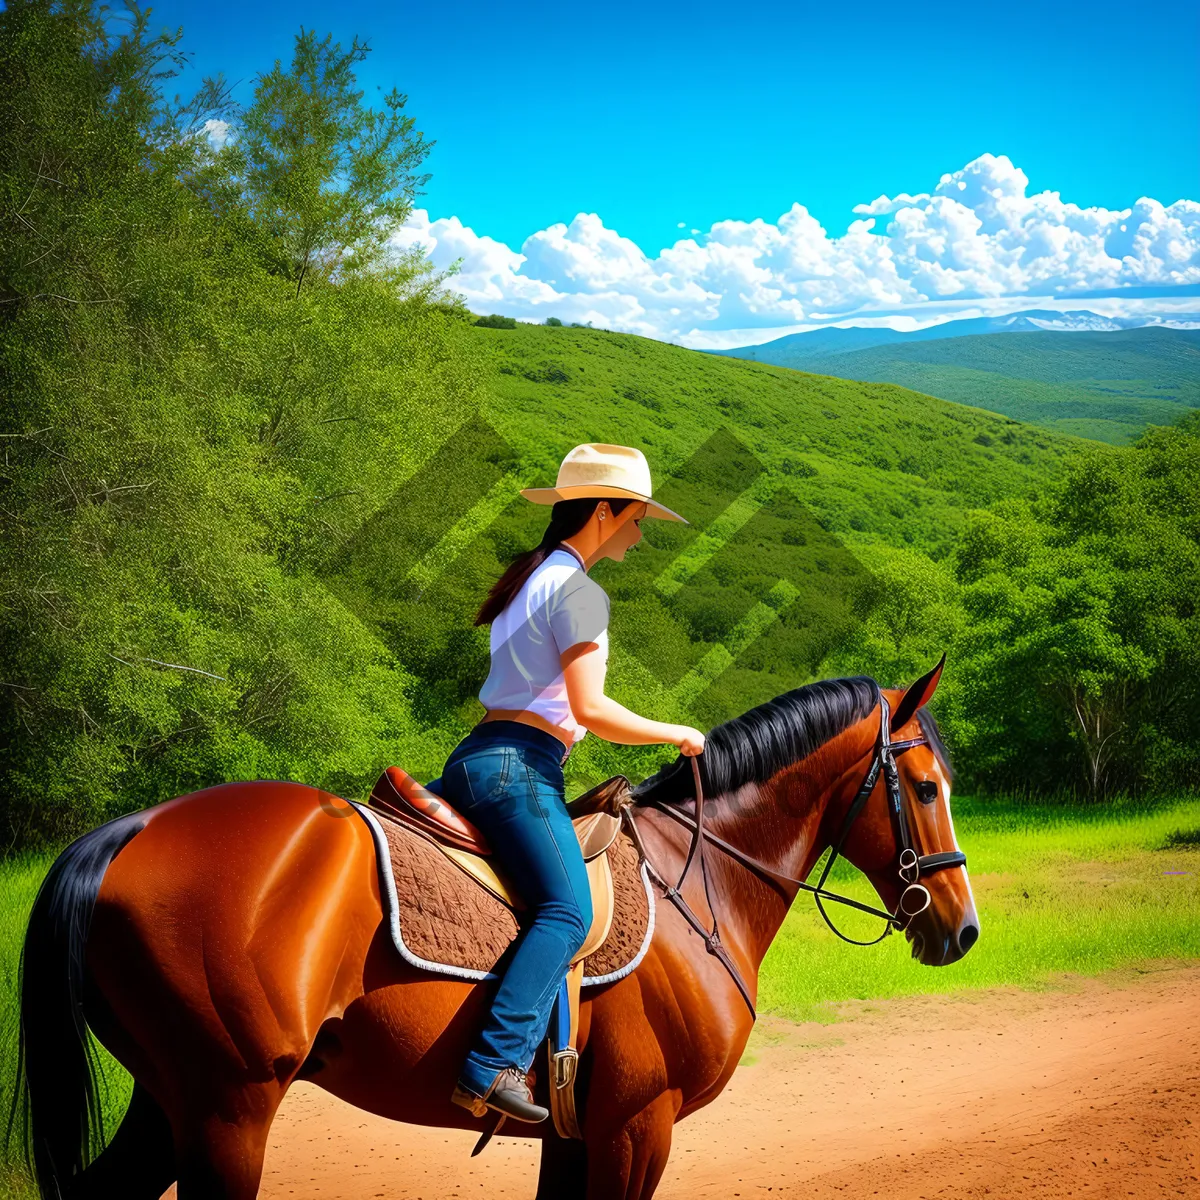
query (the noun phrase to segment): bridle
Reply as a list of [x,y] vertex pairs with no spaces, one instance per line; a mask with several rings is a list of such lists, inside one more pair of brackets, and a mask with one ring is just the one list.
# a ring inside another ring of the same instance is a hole
[[[704,847],[708,842],[775,888],[790,903],[795,893],[788,889],[798,888],[810,891],[824,920],[840,939],[856,945],[873,945],[929,907],[932,896],[918,879],[940,870],[965,865],[967,856],[959,849],[918,856],[913,847],[895,758],[913,747],[928,744],[924,737],[892,742],[890,734],[890,710],[886,697],[880,694],[880,726],[870,766],[847,812],[816,886],[777,872],[703,827],[703,793],[698,756],[691,756],[695,793],[695,818],[660,800],[648,804],[691,830],[692,835],[684,867],[677,883],[671,886],[649,859],[634,818],[632,804],[626,804],[621,811],[630,834],[651,876],[692,928],[704,939],[706,949],[725,966],[754,1017],[756,1013],[749,989],[721,941],[716,910],[712,902]],[[852,828],[882,776],[898,852],[897,870],[904,887],[895,914],[829,891],[824,884]],[[887,923],[879,937],[864,942],[848,937],[836,928],[823,907],[822,899],[838,902],[884,919]],[[712,925],[711,930],[701,921],[680,894],[693,863],[697,857]]]

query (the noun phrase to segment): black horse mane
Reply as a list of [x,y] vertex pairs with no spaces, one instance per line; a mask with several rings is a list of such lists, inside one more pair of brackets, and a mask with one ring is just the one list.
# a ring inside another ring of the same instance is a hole
[[[705,750],[700,760],[702,785],[706,796],[714,797],[751,783],[761,783],[802,758],[866,716],[881,700],[877,682],[868,675],[814,682],[784,694],[714,728],[707,736]],[[678,803],[693,798],[693,779],[690,765],[682,755],[633,788],[635,804]]]

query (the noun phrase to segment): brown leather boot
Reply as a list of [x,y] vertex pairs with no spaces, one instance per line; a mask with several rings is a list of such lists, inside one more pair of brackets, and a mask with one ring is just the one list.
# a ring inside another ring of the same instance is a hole
[[469,1110],[476,1116],[483,1116],[489,1108],[521,1122],[538,1123],[550,1116],[548,1110],[535,1104],[526,1080],[526,1073],[516,1068],[509,1068],[499,1072],[484,1096],[480,1098],[461,1084],[456,1085],[451,1101]]

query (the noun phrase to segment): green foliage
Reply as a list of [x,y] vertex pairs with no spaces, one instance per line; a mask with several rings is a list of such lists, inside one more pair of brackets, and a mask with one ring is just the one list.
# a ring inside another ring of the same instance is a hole
[[[849,383],[577,326],[535,327],[499,315],[475,319],[418,260],[382,256],[376,234],[406,210],[424,143],[395,103],[366,111],[351,70],[364,54],[302,33],[292,69],[263,76],[254,108],[218,150],[202,134],[206,119],[226,109],[219,79],[188,106],[167,105],[161,87],[178,71],[177,34],[152,36],[140,15],[117,37],[87,3],[28,0],[0,12],[0,174],[0,381],[3,385],[0,568],[0,846],[59,839],[114,814],[231,778],[287,777],[360,796],[389,761],[428,776],[478,715],[488,636],[471,622],[481,596],[515,554],[539,539],[546,513],[518,498],[518,487],[553,479],[563,453],[581,440],[636,444],[650,457],[662,500],[693,520],[687,528],[652,521],[628,563],[595,568],[614,600],[610,692],[660,718],[714,723],[815,677],[862,672],[905,684],[949,648],[951,664],[936,703],[963,776],[979,787],[1156,789],[1196,782],[1196,427],[1150,431],[1134,449],[1106,449],[890,385]],[[671,751],[616,747],[590,737],[567,764],[571,785],[653,770]]]
[[545,321],[545,325],[548,327],[554,327],[559,328],[563,327],[563,323],[559,318],[553,317],[548,317]]
[[[720,720],[812,678],[863,672],[895,685],[910,681],[948,650],[949,668],[935,703],[964,782],[975,788],[1057,792],[1150,791],[1193,784],[1199,732],[1193,695],[1197,535],[1195,529],[1196,418],[1147,433],[1137,447],[1120,450],[1048,435],[1016,422],[882,385],[857,385],[732,359],[718,359],[624,335],[562,330],[553,337],[524,326],[490,342],[497,370],[491,416],[528,466],[528,482],[552,478],[559,455],[578,440],[608,440],[641,445],[650,456],[666,503],[702,525],[743,495],[761,514],[720,538],[720,550],[693,570],[686,566],[694,533],[651,521],[644,541],[621,567],[600,563],[593,572],[613,596],[613,679],[628,703],[683,720]],[[799,534],[809,513],[821,533],[857,562],[842,596],[806,590],[802,573],[788,566],[789,545],[765,527],[786,495],[800,503],[789,530]],[[763,467],[761,474],[740,477],[729,446],[687,487],[678,473],[706,439],[725,427]],[[734,632],[781,577],[802,593],[745,646]],[[571,759],[582,776],[659,761],[652,752],[612,752],[589,739]],[[719,647],[729,651],[708,689],[688,689],[685,678]],[[681,562],[687,587],[666,598],[658,580]],[[1028,571],[995,548],[1036,545]],[[805,625],[837,636],[823,645],[805,640]],[[976,579],[971,563],[986,552],[990,566]],[[765,573],[756,561],[759,544],[769,549]]]
[[1200,606],[1200,505],[1195,482],[1200,471],[1200,412],[1173,428],[1152,427],[1132,448],[1119,454],[1096,452],[1072,460],[1039,498],[1011,502],[972,519],[954,555],[965,615],[951,729],[974,777],[998,786],[1049,789],[1071,779],[1093,796],[1115,789],[1137,790],[1200,785],[1196,748],[1200,730]]
[[[729,428],[766,470],[759,487],[786,482],[837,537],[854,541],[859,534],[944,555],[953,543],[969,509],[1037,486],[1083,442],[888,385],[862,385],[734,359],[717,358],[631,335],[575,328],[548,333],[541,327],[520,325],[498,336],[488,335],[485,351],[492,367],[490,415],[501,433],[520,450],[531,474],[552,479],[562,454],[578,441],[625,441],[646,450],[656,479],[667,479],[714,432]],[[653,521],[646,526],[650,538],[666,528]],[[995,444],[986,448],[973,439],[987,433]]]
[[115,41],[80,6],[12,5],[0,17],[5,76],[29,84],[4,91],[0,175],[6,217],[1,249],[4,537],[0,542],[0,738],[6,784],[0,797],[0,845],[65,836],[108,816],[227,778],[293,778],[359,794],[381,766],[422,741],[404,694],[411,678],[380,640],[315,581],[324,561],[471,407],[479,367],[464,323],[434,304],[439,282],[403,263],[303,290],[265,267],[243,229],[178,180],[207,153],[199,141],[174,138],[154,81],[171,69],[171,40],[147,38],[143,22]]
[[[486,436],[480,432],[440,454],[416,490],[437,488],[448,512],[409,519],[407,501],[380,535],[355,546],[364,563],[385,550],[394,570],[359,567],[326,581],[419,676],[422,719],[461,729],[478,715],[477,692],[487,671],[485,631],[470,628],[480,598],[514,554],[537,542],[546,514],[516,497],[516,487],[552,481],[563,453],[580,441],[610,441],[643,447],[653,465],[657,496],[694,522],[688,528],[648,521],[643,542],[621,564],[601,563],[592,572],[613,598],[610,690],[621,702],[662,719],[713,723],[817,677],[866,671],[889,683],[905,683],[934,663],[958,627],[957,584],[947,558],[972,509],[1042,483],[1080,443],[896,388],[858,385],[693,352],[629,335],[522,325],[475,334],[491,368],[485,416],[512,456],[479,471],[468,492],[456,493]],[[572,755],[566,770],[576,787],[618,771],[649,773],[673,750],[617,747],[589,737]],[[514,476],[511,492],[444,562],[427,560],[450,521],[488,508],[506,470]]]
[[916,548],[876,544],[858,548],[858,556],[871,575],[874,586],[864,616],[848,637],[822,664],[822,672],[837,676],[868,674],[896,683],[912,681],[931,667],[945,650],[951,657],[950,681],[958,669],[957,645],[965,623],[958,584],[949,560],[935,561]]
[[300,288],[307,277],[362,269],[378,260],[391,234],[403,222],[427,177],[414,174],[432,146],[414,126],[414,119],[405,113],[406,97],[394,88],[385,96],[383,113],[367,107],[355,85],[354,68],[366,58],[369,48],[356,39],[346,51],[328,35],[320,42],[312,31],[302,31],[296,38],[294,58],[288,71],[278,62],[257,81],[254,102],[243,116],[237,136],[218,153],[215,171],[225,173],[253,222],[270,233],[282,252],[288,277]]

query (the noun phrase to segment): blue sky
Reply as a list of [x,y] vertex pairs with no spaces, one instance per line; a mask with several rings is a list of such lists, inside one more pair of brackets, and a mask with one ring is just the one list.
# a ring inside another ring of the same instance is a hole
[[1049,190],[1083,209],[1125,210],[1145,195],[1167,204],[1200,197],[1200,4],[1157,0],[1152,5],[1010,3],[1001,7],[964,4],[626,4],[379,4],[352,0],[337,5],[168,1],[154,6],[155,21],[181,25],[198,74],[222,71],[248,100],[254,74],[290,54],[293,35],[302,24],[346,41],[359,33],[375,48],[360,76],[369,91],[399,85],[420,128],[438,143],[427,164],[433,178],[421,202],[430,222],[449,218],[518,252],[530,237],[586,213],[657,261],[658,252],[719,222],[776,221],[798,203],[834,238],[845,234],[857,206],[900,193],[923,194],[982,155],[1004,156],[1025,174],[1030,195]]
[[673,241],[679,220],[702,229],[721,219],[775,218],[799,200],[832,232],[843,232],[854,204],[885,193],[916,192],[984,152],[1006,155],[1025,169],[1033,189],[1052,188],[1078,204],[1122,208],[1146,194],[1165,202],[1200,196],[1200,4],[1157,0],[1152,4],[821,4],[510,4],[246,3],[172,1],[153,5],[156,20],[183,27],[198,70],[246,81],[289,51],[300,24],[347,41],[359,33],[375,48],[361,75],[368,87],[399,85],[425,133],[437,140],[425,205],[514,245],[536,230],[587,210],[652,252]]

